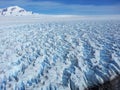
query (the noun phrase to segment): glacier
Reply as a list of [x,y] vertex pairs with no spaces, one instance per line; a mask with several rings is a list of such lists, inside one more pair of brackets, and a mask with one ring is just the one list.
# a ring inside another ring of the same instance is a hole
[[99,85],[111,80],[120,75],[120,21],[118,20],[76,20],[53,20],[52,22],[50,18],[50,22],[44,22],[40,21],[29,23],[24,22],[16,23],[17,22],[4,24],[0,24],[0,90],[83,90],[89,87],[92,87],[96,85]]

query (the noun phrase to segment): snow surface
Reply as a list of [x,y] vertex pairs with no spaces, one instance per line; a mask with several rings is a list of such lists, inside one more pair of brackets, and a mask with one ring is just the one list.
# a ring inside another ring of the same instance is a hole
[[111,80],[120,74],[120,20],[82,20],[69,17],[70,18],[62,17],[54,17],[44,20],[47,17],[39,18],[34,17],[26,23],[27,19],[24,21],[20,21],[13,17],[6,17],[7,19],[1,17],[0,26],[0,90],[83,90],[88,87],[104,83],[106,81]]

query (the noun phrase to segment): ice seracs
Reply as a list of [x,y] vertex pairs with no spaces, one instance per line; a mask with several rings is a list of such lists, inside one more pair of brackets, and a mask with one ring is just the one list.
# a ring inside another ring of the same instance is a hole
[[7,8],[0,9],[0,15],[3,16],[21,16],[32,15],[34,14],[30,11],[27,11],[24,9],[18,6],[11,6]]
[[[111,81],[115,77],[120,75],[120,31],[120,22],[112,20],[108,21],[103,20],[99,21],[85,21],[87,20],[81,21],[74,21],[72,20],[68,22],[64,21],[45,22],[33,23],[30,24],[26,23],[12,25],[12,22],[8,25],[0,25],[0,90],[99,90],[97,89],[84,89],[86,88],[102,84],[107,81]],[[120,90],[120,89],[105,89],[108,90]],[[17,21],[19,19],[13,19]]]

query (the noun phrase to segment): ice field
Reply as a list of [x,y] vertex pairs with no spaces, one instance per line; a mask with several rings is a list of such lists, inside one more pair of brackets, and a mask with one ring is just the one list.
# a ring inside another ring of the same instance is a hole
[[[0,90],[83,90],[88,87],[93,87],[91,86],[102,84],[107,81],[111,80],[120,75],[120,20],[76,20],[78,19],[72,20],[64,20],[55,20],[47,22],[43,22],[39,20],[36,22],[29,23],[25,22],[15,23],[17,22],[11,23],[12,21],[5,22],[4,20],[0,22]],[[42,18],[45,19],[47,18]]]

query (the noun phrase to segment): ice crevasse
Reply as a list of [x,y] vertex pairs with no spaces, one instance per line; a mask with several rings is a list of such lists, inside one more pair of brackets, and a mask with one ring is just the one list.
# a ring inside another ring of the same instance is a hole
[[120,74],[120,22],[118,21],[89,21],[63,22],[54,22],[42,23],[26,24],[3,26],[0,27],[0,90],[83,90],[88,87],[93,87],[91,86],[102,84],[107,81],[109,81],[113,79]]

